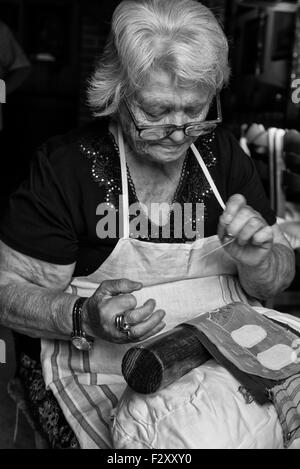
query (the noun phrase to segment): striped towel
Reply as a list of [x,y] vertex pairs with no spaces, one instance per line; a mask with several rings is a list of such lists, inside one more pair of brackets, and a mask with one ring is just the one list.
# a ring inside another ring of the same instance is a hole
[[270,395],[272,401],[276,409],[283,431],[284,443],[286,447],[289,447],[295,439],[300,438],[300,374],[298,374],[290,377],[280,384],[279,384],[272,388]]
[[[46,360],[43,356],[46,348],[42,349],[42,358],[44,369],[44,376],[48,388],[52,391],[58,402],[68,422],[75,434],[79,442],[81,448],[88,449],[111,449],[113,445],[110,428],[114,410],[126,387],[124,379],[121,383],[99,384],[85,379],[85,374],[78,374],[74,365],[80,362],[83,370],[87,371],[89,366],[88,359],[88,352],[80,352],[73,348],[70,342],[49,340],[43,342],[48,342],[47,351],[49,355]],[[67,359],[69,364],[69,374],[64,376],[61,371],[61,363],[62,359]],[[50,375],[52,378],[49,383]]]

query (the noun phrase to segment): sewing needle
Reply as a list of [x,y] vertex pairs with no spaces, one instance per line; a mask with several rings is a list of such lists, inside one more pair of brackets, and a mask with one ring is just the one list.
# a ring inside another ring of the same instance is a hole
[[208,256],[214,252],[215,252],[224,247],[230,244],[235,241],[235,239],[234,237],[230,237],[232,238],[230,239],[226,242],[222,244],[216,248],[215,248],[207,253],[198,259],[201,260]]

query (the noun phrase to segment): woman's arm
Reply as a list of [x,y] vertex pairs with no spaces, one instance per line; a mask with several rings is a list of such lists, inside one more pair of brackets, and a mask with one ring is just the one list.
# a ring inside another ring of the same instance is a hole
[[[72,312],[74,304],[78,296],[63,292],[69,284],[76,264],[64,265],[50,264],[24,255],[10,248],[0,241],[0,324],[29,336],[39,338],[70,340],[73,327],[72,320]],[[163,310],[155,310],[155,300],[150,299],[141,306],[136,308],[137,302],[132,292],[141,288],[143,284],[124,279],[116,279],[109,281],[103,281],[92,296],[85,301],[83,309],[83,329],[88,335],[101,338],[111,342],[121,343],[128,342],[128,337],[118,330],[115,325],[115,319],[117,315],[126,313],[125,320],[131,327],[131,335],[130,340],[143,340],[161,331],[165,325],[163,321],[165,314]]]
[[220,218],[219,229],[218,233],[221,240],[228,235],[232,236],[236,239],[232,243],[224,248],[231,257],[236,261],[240,282],[247,293],[259,299],[266,299],[273,296],[287,288],[293,280],[295,273],[295,255],[287,240],[277,225],[270,227],[260,214],[247,205],[244,197],[238,194],[230,198],[226,205],[226,209]]
[[294,252],[290,247],[284,236],[279,232],[279,226],[272,226],[274,237],[274,243],[268,255],[258,266],[250,266],[240,263],[237,264],[240,281],[245,291],[252,296],[264,300],[274,296],[287,288],[291,283],[295,274],[295,257]]
[[22,254],[10,248],[0,241],[0,324],[33,337],[62,339],[69,338],[72,330],[72,309],[77,297],[63,292],[70,282],[76,264],[64,265],[56,265],[41,261]]

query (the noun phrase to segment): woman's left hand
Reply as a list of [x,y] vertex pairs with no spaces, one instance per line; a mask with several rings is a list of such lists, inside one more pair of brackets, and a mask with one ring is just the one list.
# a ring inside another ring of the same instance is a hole
[[235,194],[228,201],[225,209],[219,220],[218,234],[222,243],[225,243],[231,236],[235,238],[233,242],[224,247],[228,254],[239,263],[254,267],[260,265],[267,257],[273,245],[273,231],[261,215],[252,208],[246,204],[246,200],[241,194]]

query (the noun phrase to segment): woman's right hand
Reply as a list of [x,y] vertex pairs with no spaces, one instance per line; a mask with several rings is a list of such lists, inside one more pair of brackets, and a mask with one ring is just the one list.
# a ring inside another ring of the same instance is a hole
[[[84,330],[90,335],[110,342],[121,343],[127,343],[130,341],[140,341],[148,338],[158,333],[165,327],[165,323],[162,321],[166,312],[160,309],[155,311],[155,307],[156,303],[154,299],[149,299],[140,307],[136,308],[137,302],[132,292],[142,289],[143,284],[139,282],[135,282],[124,278],[125,279],[107,280],[103,281],[99,287],[91,297],[86,300],[83,306],[83,314]],[[115,324],[116,316],[123,313],[125,321],[130,325],[130,340],[125,333],[121,332],[117,329]]]

